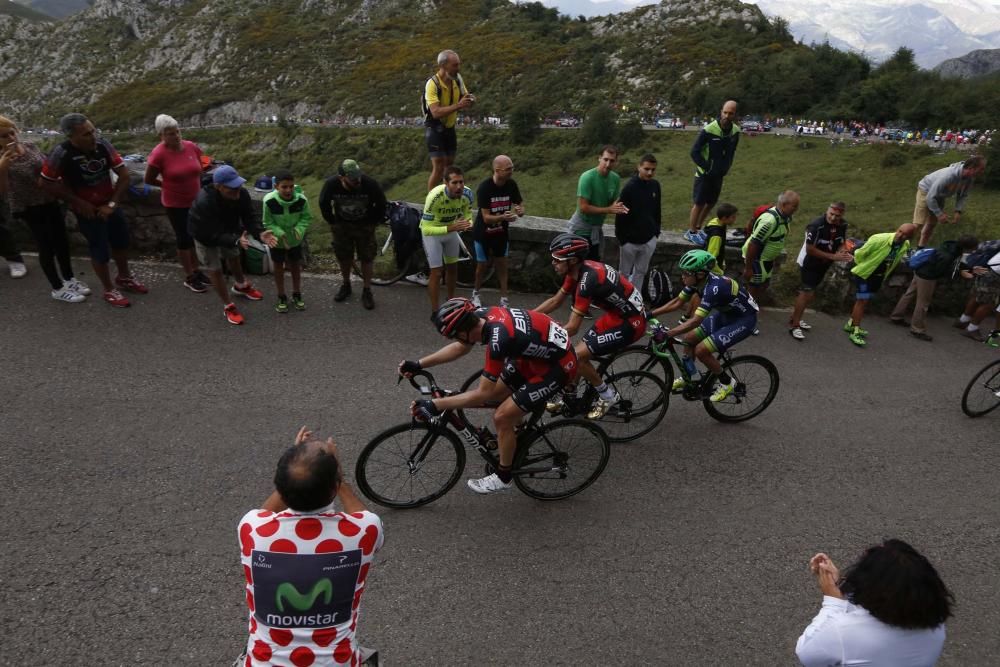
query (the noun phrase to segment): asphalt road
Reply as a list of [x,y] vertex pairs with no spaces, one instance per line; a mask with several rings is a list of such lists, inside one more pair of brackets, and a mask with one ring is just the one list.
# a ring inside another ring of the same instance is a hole
[[[986,665],[1000,662],[999,468],[1000,414],[972,421],[958,407],[967,380],[998,353],[961,337],[942,320],[932,320],[933,345],[913,340],[901,329],[874,318],[867,350],[849,344],[837,318],[814,314],[808,341],[799,344],[785,333],[785,313],[766,312],[761,335],[740,347],[772,358],[782,375],[777,400],[761,417],[739,426],[714,423],[699,404],[674,400],[662,426],[637,444],[614,446],[609,467],[592,488],[566,502],[542,503],[517,493],[478,498],[460,485],[438,502],[416,511],[382,511],[387,536],[363,602],[360,636],[392,665],[681,665],[794,664],[794,642],[819,608],[820,596],[805,563],[819,549],[845,567],[870,544],[892,535],[910,541],[934,561],[958,600],[941,665]],[[337,283],[312,277],[304,284],[308,311],[278,315],[269,301],[246,305],[247,325],[228,326],[213,295],[194,295],[179,285],[180,269],[163,264],[139,267],[153,290],[122,311],[95,300],[77,305],[54,302],[33,259],[27,279],[0,278],[3,413],[0,482],[7,491],[4,506],[0,663],[12,665],[228,665],[245,641],[246,621],[236,531],[237,519],[267,497],[276,460],[302,423],[337,439],[351,471],[358,451],[379,430],[404,420],[414,391],[393,381],[396,361],[432,350],[441,342],[429,325],[424,290],[406,285],[378,289],[376,311],[331,302]],[[438,376],[455,386],[475,367],[471,356]],[[535,305],[540,298],[516,294],[517,305]],[[467,475],[481,474],[470,458]]]

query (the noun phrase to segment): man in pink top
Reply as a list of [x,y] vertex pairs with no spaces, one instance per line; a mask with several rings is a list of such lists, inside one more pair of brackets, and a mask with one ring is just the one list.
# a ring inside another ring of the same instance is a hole
[[[323,442],[302,426],[293,445],[281,456],[274,479],[276,489],[259,510],[251,510],[241,519],[238,531],[249,613],[249,636],[245,650],[237,664],[247,667],[269,665],[310,665],[314,667],[343,667],[361,664],[365,656],[356,639],[360,603],[374,556],[383,544],[383,527],[380,518],[367,510],[342,476],[342,467],[332,437]],[[339,500],[343,511],[335,511],[334,500]]]
[[155,127],[161,141],[149,155],[144,179],[145,184],[161,187],[161,200],[175,234],[178,258],[185,274],[184,285],[194,292],[204,293],[211,284],[208,278],[200,271],[193,239],[188,230],[188,211],[201,188],[202,163],[202,151],[195,143],[182,139],[177,121],[169,115],[161,114],[155,118]]

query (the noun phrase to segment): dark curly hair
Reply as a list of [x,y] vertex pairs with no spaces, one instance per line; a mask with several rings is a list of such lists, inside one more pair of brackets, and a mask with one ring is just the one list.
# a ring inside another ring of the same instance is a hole
[[333,501],[340,483],[340,467],[335,456],[328,452],[321,441],[314,440],[287,449],[279,460],[274,479],[275,486],[281,497],[291,510],[305,512],[315,511],[329,505]]
[[894,538],[867,550],[858,561],[849,567],[839,583],[840,590],[851,602],[864,608],[880,621],[893,626],[909,629],[925,629],[937,627],[950,617],[954,599],[927,558],[905,542]]

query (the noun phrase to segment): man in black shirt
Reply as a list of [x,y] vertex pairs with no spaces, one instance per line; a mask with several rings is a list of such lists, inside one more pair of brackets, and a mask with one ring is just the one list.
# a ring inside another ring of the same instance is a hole
[[835,202],[830,204],[826,212],[809,223],[806,229],[804,243],[798,257],[800,268],[801,283],[789,324],[790,335],[797,340],[805,340],[804,331],[812,327],[801,320],[804,309],[815,299],[815,291],[833,262],[852,260],[851,254],[843,248],[846,234],[847,224],[843,217],[846,208],[844,202]]
[[481,307],[480,289],[491,257],[496,270],[501,292],[500,307],[508,307],[508,285],[509,223],[524,215],[523,200],[517,184],[512,177],[514,166],[511,159],[505,155],[498,155],[493,162],[493,175],[479,185],[476,196],[478,211],[473,227],[474,246],[477,264],[472,301],[476,307]]
[[377,250],[374,228],[385,220],[386,197],[378,182],[364,174],[356,161],[352,159],[345,159],[341,164],[336,175],[326,181],[321,192],[319,204],[324,219],[330,224],[333,238],[332,245],[343,276],[343,284],[333,300],[340,302],[346,300],[351,293],[350,277],[355,254],[361,264],[363,283],[362,302],[364,307],[370,310],[375,307],[371,287],[374,262]]
[[661,194],[660,183],[654,178],[657,164],[656,158],[651,154],[644,154],[640,160],[636,174],[623,187],[619,199],[627,208],[627,213],[617,214],[615,220],[615,232],[620,245],[619,273],[624,276],[641,292],[648,267],[656,248],[657,239],[661,230]]

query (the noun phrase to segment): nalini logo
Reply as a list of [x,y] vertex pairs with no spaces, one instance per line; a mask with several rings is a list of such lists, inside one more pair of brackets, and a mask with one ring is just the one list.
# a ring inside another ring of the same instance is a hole
[[312,608],[318,598],[322,597],[323,604],[327,605],[331,604],[333,593],[333,585],[330,579],[325,578],[317,581],[309,592],[305,594],[300,593],[293,583],[287,582],[278,585],[275,594],[275,602],[277,609],[281,612],[285,612],[285,601],[297,611],[303,612]]

